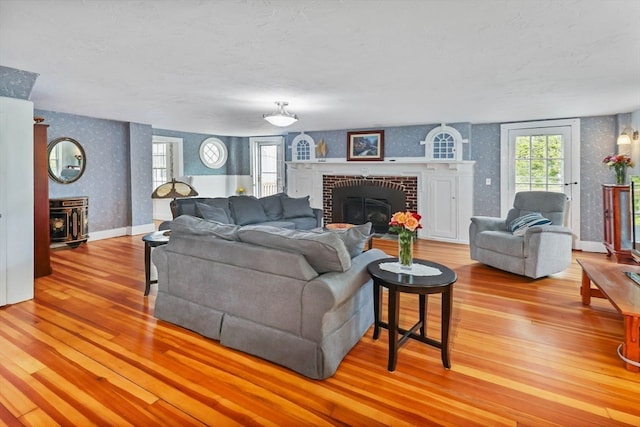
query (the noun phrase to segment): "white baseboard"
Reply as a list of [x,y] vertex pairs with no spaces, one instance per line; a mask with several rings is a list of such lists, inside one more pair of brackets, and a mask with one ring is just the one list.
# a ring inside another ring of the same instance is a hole
[[107,230],[95,231],[90,232],[88,241],[100,240],[128,235],[133,235],[144,234],[149,233],[155,231],[155,225],[153,223],[136,226],[131,226],[120,228]]
[[580,242],[581,250],[585,252],[590,252],[605,253],[607,252],[602,242],[588,241],[582,241]]

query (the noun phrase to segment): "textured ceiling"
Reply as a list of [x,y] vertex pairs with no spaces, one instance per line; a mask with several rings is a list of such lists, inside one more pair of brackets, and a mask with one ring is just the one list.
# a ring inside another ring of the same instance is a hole
[[[338,130],[447,122],[499,122],[610,114],[640,109],[640,0],[361,0],[280,0],[156,1],[84,0],[0,0],[0,65],[40,74],[30,98],[39,109],[149,124],[157,128],[237,136],[280,134],[284,131]],[[301,117],[298,123],[284,129],[271,126],[260,117],[274,109],[277,100],[289,101],[289,110]]]

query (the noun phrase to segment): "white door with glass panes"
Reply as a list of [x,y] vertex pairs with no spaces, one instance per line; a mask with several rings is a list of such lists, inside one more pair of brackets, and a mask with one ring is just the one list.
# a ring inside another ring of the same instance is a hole
[[515,123],[501,126],[501,209],[503,217],[513,205],[515,194],[521,191],[547,191],[564,193],[567,197],[568,201],[565,225],[571,228],[574,236],[574,248],[579,249],[580,215],[579,169],[580,143],[580,119],[554,120],[538,122]]
[[253,184],[253,195],[259,198],[275,194],[283,191],[284,183],[284,138],[280,136],[274,137],[260,137],[250,138],[251,154],[251,172]]

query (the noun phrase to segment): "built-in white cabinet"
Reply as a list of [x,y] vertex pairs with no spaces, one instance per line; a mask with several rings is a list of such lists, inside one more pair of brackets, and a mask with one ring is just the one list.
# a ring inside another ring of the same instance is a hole
[[33,141],[33,105],[31,101],[0,97],[0,160],[0,306],[19,302],[33,298],[34,288],[34,217],[33,208],[34,204]]
[[287,162],[287,193],[294,198],[309,195],[312,207],[323,208],[323,197],[331,192],[331,188],[323,188],[324,177],[329,176],[380,177],[399,176],[404,177],[415,176],[417,180],[417,210],[423,217],[423,229],[419,231],[419,238],[465,243],[469,243],[468,229],[473,210],[474,161],[426,162],[422,159],[404,158],[396,158],[379,162],[348,162],[339,160],[322,162]]

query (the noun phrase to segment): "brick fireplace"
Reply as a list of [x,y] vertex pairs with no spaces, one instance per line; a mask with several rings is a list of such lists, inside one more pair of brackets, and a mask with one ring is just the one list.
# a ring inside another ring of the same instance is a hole
[[[335,222],[350,222],[363,223],[369,221],[373,223],[374,231],[382,233],[388,231],[389,213],[401,210],[409,210],[416,211],[418,204],[417,196],[418,188],[418,176],[366,176],[340,175],[323,175],[322,198],[324,224]],[[360,202],[364,212],[360,214],[354,212]],[[370,209],[368,215],[365,209]]]

